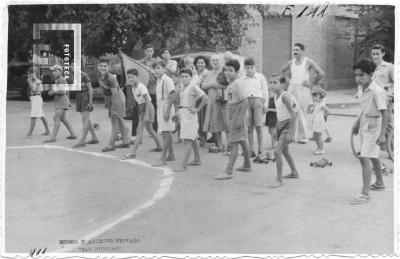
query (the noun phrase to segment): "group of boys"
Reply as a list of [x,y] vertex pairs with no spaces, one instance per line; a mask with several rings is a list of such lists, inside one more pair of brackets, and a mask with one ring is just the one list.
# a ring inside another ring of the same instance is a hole
[[[302,143],[306,142],[306,123],[305,116],[306,104],[310,103],[310,87],[320,84],[324,76],[323,71],[310,59],[303,56],[304,44],[296,43],[293,50],[294,58],[282,67],[281,73],[270,76],[269,90],[265,77],[255,71],[254,59],[248,58],[243,62],[246,74],[242,77],[239,73],[240,63],[234,59],[228,60],[224,67],[224,74],[228,82],[227,93],[227,113],[229,129],[228,143],[230,148],[228,164],[224,173],[216,175],[215,179],[224,180],[232,178],[234,165],[236,161],[240,144],[244,157],[244,164],[235,170],[242,171],[251,171],[250,157],[255,155],[253,149],[252,132],[256,128],[259,156],[262,148],[262,116],[268,109],[269,94],[273,95],[277,120],[275,136],[276,142],[274,149],[277,171],[276,183],[269,187],[275,188],[283,185],[282,178],[300,178],[288,147],[290,143],[296,141]],[[157,147],[151,151],[161,152],[160,158],[153,166],[161,166],[175,159],[172,138],[172,133],[175,129],[174,120],[179,120],[181,125],[180,137],[184,144],[184,154],[180,167],[173,170],[179,172],[187,170],[187,166],[202,165],[197,141],[199,124],[197,114],[208,102],[207,96],[199,85],[192,82],[193,70],[183,69],[179,71],[180,87],[180,101],[175,113],[174,104],[176,91],[174,83],[168,74],[174,66],[169,60],[153,59],[154,48],[150,45],[145,47],[146,57],[140,62],[153,67],[154,77],[146,88],[138,79],[139,75],[138,69],[127,70],[127,86],[132,89],[133,96],[138,104],[139,121],[132,151],[120,159],[135,158],[138,147],[142,142],[143,132],[145,127],[154,140]],[[361,60],[353,65],[355,80],[360,89],[361,111],[353,127],[353,133],[361,135],[361,148],[360,159],[363,175],[363,191],[351,202],[356,205],[370,201],[369,190],[384,190],[379,153],[379,145],[385,142],[385,131],[388,119],[386,110],[393,108],[388,103],[388,91],[393,89],[393,65],[383,61],[385,50],[382,45],[372,46],[372,60]],[[108,59],[100,59],[98,66],[100,85],[103,89],[106,103],[112,125],[112,130],[109,145],[104,148],[103,152],[129,147],[128,131],[123,120],[125,116],[125,97],[114,75],[109,72],[110,68]],[[82,89],[77,95],[76,109],[82,113],[82,137],[74,148],[99,143],[89,113],[93,110],[93,92],[88,75],[82,72]],[[69,107],[68,91],[62,87],[57,87],[48,93],[54,95],[55,111],[53,133],[46,143],[55,142],[61,121],[65,124],[70,133],[69,139],[77,139],[66,117],[66,111]],[[61,74],[62,68],[56,65],[52,68],[57,86],[67,85]],[[290,174],[282,177],[282,154],[287,161],[291,170]],[[123,144],[114,145],[119,130],[122,134]],[[376,182],[371,185],[371,160],[376,176]],[[154,122],[158,122],[155,127],[161,135],[162,144],[154,130]],[[311,81],[309,73],[312,69],[318,76]],[[89,131],[93,137],[89,142],[84,142]],[[194,153],[194,161],[188,162],[192,149]],[[284,73],[290,71],[290,82]]]

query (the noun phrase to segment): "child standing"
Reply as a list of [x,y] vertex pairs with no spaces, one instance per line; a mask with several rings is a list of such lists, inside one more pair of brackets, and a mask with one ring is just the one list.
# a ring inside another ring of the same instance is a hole
[[[383,190],[385,187],[382,176],[382,169],[379,157],[380,147],[385,141],[385,133],[388,119],[387,114],[386,92],[373,80],[373,76],[376,66],[371,60],[362,59],[353,65],[356,84],[362,86],[362,93],[360,98],[361,112],[352,128],[353,134],[360,134],[361,142],[361,150],[359,158],[362,167],[363,185],[361,192],[350,204],[358,204],[367,203],[370,199],[369,190]],[[371,178],[371,161],[376,177],[376,182],[370,186]]]
[[230,82],[227,89],[228,95],[228,109],[229,139],[229,143],[231,150],[227,167],[224,173],[220,174],[215,177],[216,180],[225,180],[233,178],[233,168],[237,158],[238,152],[239,143],[243,151],[244,160],[244,164],[235,170],[239,171],[251,172],[250,156],[249,149],[246,118],[246,113],[248,109],[248,105],[247,94],[244,88],[242,81],[238,78],[239,76],[240,63],[237,60],[233,59],[225,62],[225,75],[229,82]]
[[312,153],[315,155],[321,155],[325,153],[323,149],[323,144],[322,135],[325,131],[326,125],[325,127],[326,122],[325,119],[330,113],[330,112],[326,105],[325,101],[326,91],[321,88],[317,88],[312,91],[312,95],[314,104],[312,116],[312,122],[313,138],[316,142],[317,146],[317,150]]
[[173,80],[165,74],[166,72],[166,64],[163,60],[159,60],[154,62],[153,66],[157,80],[156,88],[157,104],[157,111],[158,129],[162,136],[163,141],[163,145],[160,160],[152,166],[161,166],[166,164],[166,161],[174,161],[175,159],[173,148],[172,137],[171,132],[175,130],[175,125],[172,119],[174,113],[173,108],[175,97],[175,88]]
[[[208,99],[205,94],[195,82],[192,82],[192,69],[183,69],[180,73],[181,86],[180,93],[180,103],[178,107],[178,114],[181,127],[181,138],[183,139],[184,147],[184,153],[182,163],[180,168],[173,170],[176,172],[181,172],[186,171],[188,165],[200,165],[201,163],[199,148],[197,141],[198,129],[199,126],[197,113],[205,106],[208,101]],[[187,164],[192,148],[194,152],[194,160]],[[199,105],[196,109],[196,101],[200,99],[201,101]]]
[[27,80],[28,85],[30,90],[31,112],[30,117],[30,125],[29,130],[27,136],[28,137],[32,136],[32,133],[35,126],[36,121],[37,117],[41,119],[45,128],[45,133],[41,134],[44,135],[49,135],[50,133],[47,121],[43,113],[43,100],[41,96],[41,92],[43,91],[43,88],[40,80],[36,78],[33,72],[33,68],[29,68],[27,72],[28,77]]
[[134,158],[136,157],[136,152],[139,146],[142,142],[143,134],[145,127],[153,139],[157,147],[151,150],[151,152],[161,152],[162,150],[160,141],[156,133],[152,127],[154,120],[155,111],[151,101],[149,93],[147,87],[138,81],[139,73],[137,69],[129,69],[127,72],[127,86],[132,88],[133,96],[138,105],[139,116],[138,117],[139,122],[138,123],[136,140],[135,141],[131,152],[121,158],[123,160]]
[[275,136],[277,142],[274,153],[276,161],[277,175],[276,183],[268,187],[273,188],[277,188],[283,186],[282,177],[282,166],[283,168],[282,153],[291,168],[291,173],[283,177],[286,178],[299,178],[299,176],[292,157],[289,151],[289,144],[294,141],[296,117],[294,98],[284,90],[286,86],[286,78],[280,75],[276,74],[271,76],[270,83],[271,88],[275,97],[275,102],[277,118],[277,124]]

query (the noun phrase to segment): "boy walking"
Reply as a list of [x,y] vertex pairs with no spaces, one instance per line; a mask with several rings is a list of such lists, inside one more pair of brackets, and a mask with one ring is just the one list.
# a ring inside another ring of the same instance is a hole
[[142,83],[138,81],[139,73],[137,69],[129,69],[127,72],[127,87],[131,87],[134,98],[138,105],[139,115],[139,121],[137,129],[137,137],[132,149],[130,153],[124,156],[122,159],[130,159],[136,157],[136,152],[138,148],[142,141],[144,130],[146,128],[148,132],[155,142],[157,147],[151,150],[153,152],[158,152],[162,151],[161,144],[159,139],[156,133],[152,128],[152,124],[154,120],[155,111],[150,98],[148,90]]
[[244,161],[243,165],[236,169],[238,171],[250,172],[251,170],[250,156],[249,151],[246,120],[246,114],[248,107],[248,102],[246,93],[242,82],[239,78],[240,63],[234,59],[225,63],[225,74],[228,81],[230,82],[227,89],[228,95],[228,120],[230,136],[229,137],[229,144],[231,148],[231,152],[225,172],[215,177],[216,180],[225,180],[233,178],[233,168],[237,158],[238,152],[239,143],[243,151]]
[[67,94],[68,89],[67,82],[62,75],[62,67],[59,65],[55,65],[51,67],[53,75],[55,79],[55,87],[47,94],[54,95],[55,110],[54,121],[54,127],[53,132],[50,138],[44,141],[44,143],[50,143],[55,142],[60,126],[61,122],[66,126],[70,134],[66,139],[77,139],[77,138],[73,130],[71,125],[66,116],[66,112],[70,107],[70,102],[69,98]]
[[175,159],[173,149],[172,136],[171,132],[175,130],[175,124],[172,120],[174,113],[172,108],[174,103],[175,95],[175,88],[173,80],[165,74],[166,72],[166,63],[162,60],[157,60],[153,65],[154,70],[157,78],[156,90],[157,104],[157,111],[158,129],[162,136],[163,141],[163,145],[160,160],[152,166],[160,166],[165,165],[167,161],[174,161]]
[[294,99],[285,91],[286,77],[276,74],[271,76],[270,81],[271,90],[274,94],[277,117],[277,125],[275,134],[275,138],[277,142],[275,147],[274,154],[276,160],[277,174],[276,183],[268,187],[273,188],[277,188],[283,186],[282,177],[282,166],[283,168],[282,153],[291,168],[291,173],[283,177],[286,178],[299,178],[299,176],[292,157],[289,151],[289,144],[294,141],[296,117],[296,114],[294,110],[295,105],[293,101]]
[[[181,167],[173,171],[178,172],[183,172],[187,170],[187,165],[193,166],[194,165],[201,165],[201,162],[199,150],[199,146],[197,142],[198,128],[199,126],[197,113],[205,106],[208,101],[208,98],[195,82],[192,82],[192,69],[183,69],[180,73],[180,79],[183,87],[180,90],[180,102],[178,108],[178,113],[181,129],[180,136],[184,144],[184,153]],[[188,162],[192,148],[194,152],[194,160],[189,163]],[[201,102],[196,109],[196,101],[201,99]]]
[[[76,92],[76,111],[81,113],[82,121],[82,133],[81,138],[77,144],[72,147],[75,148],[80,148],[85,146],[85,144],[95,144],[100,143],[96,135],[95,130],[92,123],[90,118],[90,114],[93,110],[93,90],[89,76],[85,72],[81,71],[81,91]],[[89,142],[85,142],[86,136],[90,132],[92,138]]]
[[[350,204],[358,204],[367,203],[370,199],[369,190],[383,190],[385,187],[383,181],[381,163],[379,157],[380,145],[385,142],[385,132],[387,124],[387,111],[386,92],[373,80],[373,76],[376,66],[372,61],[364,59],[354,64],[353,67],[356,84],[362,86],[362,93],[360,98],[361,112],[352,128],[354,134],[360,134],[361,140],[361,150],[359,158],[362,167],[363,185],[361,192]],[[376,182],[370,186],[372,170],[370,160],[376,175]]]

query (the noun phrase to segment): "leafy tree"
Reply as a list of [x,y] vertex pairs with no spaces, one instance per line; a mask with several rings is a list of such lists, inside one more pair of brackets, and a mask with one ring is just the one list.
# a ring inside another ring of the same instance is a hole
[[173,50],[182,50],[191,48],[238,49],[248,28],[257,25],[251,14],[251,8],[265,17],[268,13],[268,5],[262,5],[171,4],[142,4],[78,5],[9,5],[9,60],[16,58],[20,60],[27,60],[31,57],[32,43],[32,28],[34,23],[80,23],[82,34],[82,51],[84,55],[98,57],[108,53],[116,53],[120,47],[129,53],[138,42],[147,43],[159,40],[161,46],[167,46]]

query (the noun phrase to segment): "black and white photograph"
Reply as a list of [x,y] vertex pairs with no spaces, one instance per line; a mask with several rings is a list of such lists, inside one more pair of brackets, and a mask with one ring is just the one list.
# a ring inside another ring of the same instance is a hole
[[237,258],[248,255],[263,258],[274,255],[284,258],[310,255],[377,256],[395,257],[399,255],[399,178],[396,165],[395,96],[399,57],[395,42],[398,8],[394,2],[290,2],[176,2],[10,1],[3,6],[1,50],[0,127],[1,187],[2,197],[1,256],[8,258],[106,258],[130,258],[135,255],[144,257],[199,258],[200,254],[218,258]]

